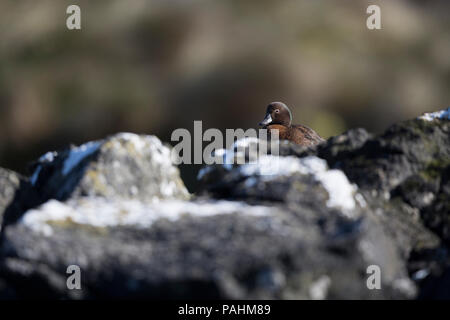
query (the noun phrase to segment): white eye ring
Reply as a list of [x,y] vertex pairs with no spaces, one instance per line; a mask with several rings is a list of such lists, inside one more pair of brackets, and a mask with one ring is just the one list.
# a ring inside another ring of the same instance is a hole
[[275,112],[278,113],[279,113],[279,109],[276,109]]

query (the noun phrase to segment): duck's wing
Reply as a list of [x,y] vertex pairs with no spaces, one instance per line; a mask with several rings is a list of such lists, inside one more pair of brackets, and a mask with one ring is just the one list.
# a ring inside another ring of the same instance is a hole
[[306,126],[302,125],[292,125],[292,127],[301,132],[304,137],[304,141],[306,142],[306,141],[310,142],[311,145],[317,144],[322,142],[326,140],[322,138],[321,136],[312,129]]

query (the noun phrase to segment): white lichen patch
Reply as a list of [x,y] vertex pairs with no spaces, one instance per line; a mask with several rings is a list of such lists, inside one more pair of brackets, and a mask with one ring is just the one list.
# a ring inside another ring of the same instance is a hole
[[53,233],[53,226],[67,222],[74,224],[98,227],[133,226],[140,228],[149,228],[156,220],[163,219],[175,221],[183,216],[204,217],[227,214],[237,214],[251,216],[271,216],[271,207],[249,205],[243,202],[231,201],[204,201],[192,202],[177,200],[167,200],[153,204],[143,203],[137,200],[113,201],[101,198],[86,198],[76,201],[70,201],[66,203],[55,200],[50,200],[38,208],[27,211],[19,222],[34,231],[50,237]]
[[155,136],[123,132],[109,137],[107,139],[89,142],[79,146],[73,147],[66,151],[58,153],[54,152],[48,152],[39,159],[39,163],[30,178],[30,183],[35,186],[46,166],[57,160],[57,166],[61,166],[60,172],[62,176],[67,176],[73,171],[88,157],[98,152],[100,156],[86,173],[80,183],[84,186],[95,186],[95,191],[110,197],[124,193],[123,188],[127,186],[135,186],[130,192],[124,192],[142,199],[146,196],[149,200],[153,196],[168,198],[189,198],[189,193],[180,178],[178,169],[172,163],[170,147],[166,146]]
[[[182,193],[188,198],[189,194],[182,184],[177,182],[179,175],[177,168],[173,165],[171,156],[171,149],[163,144],[156,136],[148,135],[139,135],[134,133],[122,132],[111,137],[105,145],[112,150],[115,154],[132,158],[132,161],[137,163],[137,167],[141,170],[147,170],[150,172],[154,172],[155,176],[160,176],[158,182],[160,195],[167,198],[178,196]],[[126,166],[126,163],[122,164],[119,163],[120,166]]]
[[[120,133],[115,136],[116,138],[125,140],[133,144],[138,151],[142,151],[145,147],[146,146],[145,139],[151,138],[153,137],[147,136],[141,136],[137,134],[133,133],[125,132],[121,132],[123,133]],[[158,141],[160,145],[161,143],[158,138]]]
[[101,141],[93,141],[84,144],[78,147],[75,147],[70,150],[69,154],[65,160],[63,166],[62,171],[63,175],[67,175],[74,168],[84,159],[88,156],[91,155],[99,149],[103,142]]
[[419,119],[425,120],[427,121],[431,121],[435,119],[437,119],[450,120],[450,106],[449,108],[435,112],[430,113],[426,113],[419,117]]
[[172,165],[171,158],[171,151],[168,147],[164,146],[160,140],[157,137],[149,135],[140,135],[133,133],[122,132],[116,135],[112,138],[115,139],[124,140],[134,145],[135,152],[143,157],[150,155],[153,163],[160,165],[169,170],[173,171],[176,168]]

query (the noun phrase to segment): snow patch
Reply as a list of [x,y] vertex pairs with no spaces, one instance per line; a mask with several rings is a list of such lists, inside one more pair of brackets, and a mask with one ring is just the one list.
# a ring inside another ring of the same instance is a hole
[[435,112],[429,113],[425,113],[421,116],[418,118],[420,119],[428,121],[432,121],[435,119],[443,119],[450,120],[450,106],[449,108]]
[[89,198],[77,201],[70,201],[66,203],[55,200],[50,200],[38,208],[30,210],[23,215],[19,222],[34,231],[50,237],[53,233],[52,223],[62,222],[66,222],[97,227],[110,227],[131,225],[140,228],[148,228],[156,221],[160,219],[166,219],[174,222],[183,216],[204,217],[227,214],[239,213],[240,215],[255,216],[271,216],[271,207],[249,205],[243,202],[222,200],[213,202],[209,201],[190,202],[178,200],[170,200],[164,201],[154,204],[146,204],[136,200],[132,200],[112,202],[109,200],[101,198]]
[[[264,181],[270,181],[281,176],[290,176],[296,173],[312,175],[316,181],[319,181],[327,191],[329,196],[327,203],[327,207],[336,207],[348,211],[345,212],[351,219],[354,215],[348,212],[356,207],[355,196],[357,189],[356,185],[350,183],[345,175],[341,170],[333,169],[329,170],[326,161],[315,156],[311,156],[303,158],[299,158],[292,156],[282,157],[267,155],[259,158],[256,164],[244,164],[238,168],[240,174],[248,178],[257,176]],[[357,201],[365,205],[364,199],[360,195]],[[255,179],[248,183],[250,186],[255,184]]]
[[247,176],[251,176],[256,175],[265,177],[266,180],[270,180],[277,176],[289,176],[297,172],[303,173],[307,173],[302,166],[302,165],[298,160],[298,158],[291,156],[283,157],[271,155],[264,155],[259,157],[256,163],[248,163],[241,166],[238,169],[242,175]]
[[318,172],[314,175],[322,184],[325,188],[329,194],[329,198],[327,202],[327,207],[339,207],[343,209],[352,210],[355,208],[355,204],[354,195],[356,189],[354,185],[350,184],[345,175],[342,171],[338,170],[326,170],[328,171]]

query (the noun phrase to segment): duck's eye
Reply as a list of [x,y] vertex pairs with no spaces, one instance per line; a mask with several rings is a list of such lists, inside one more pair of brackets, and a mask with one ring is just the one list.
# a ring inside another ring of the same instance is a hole
[[279,109],[276,109],[275,112],[278,113],[280,112]]

